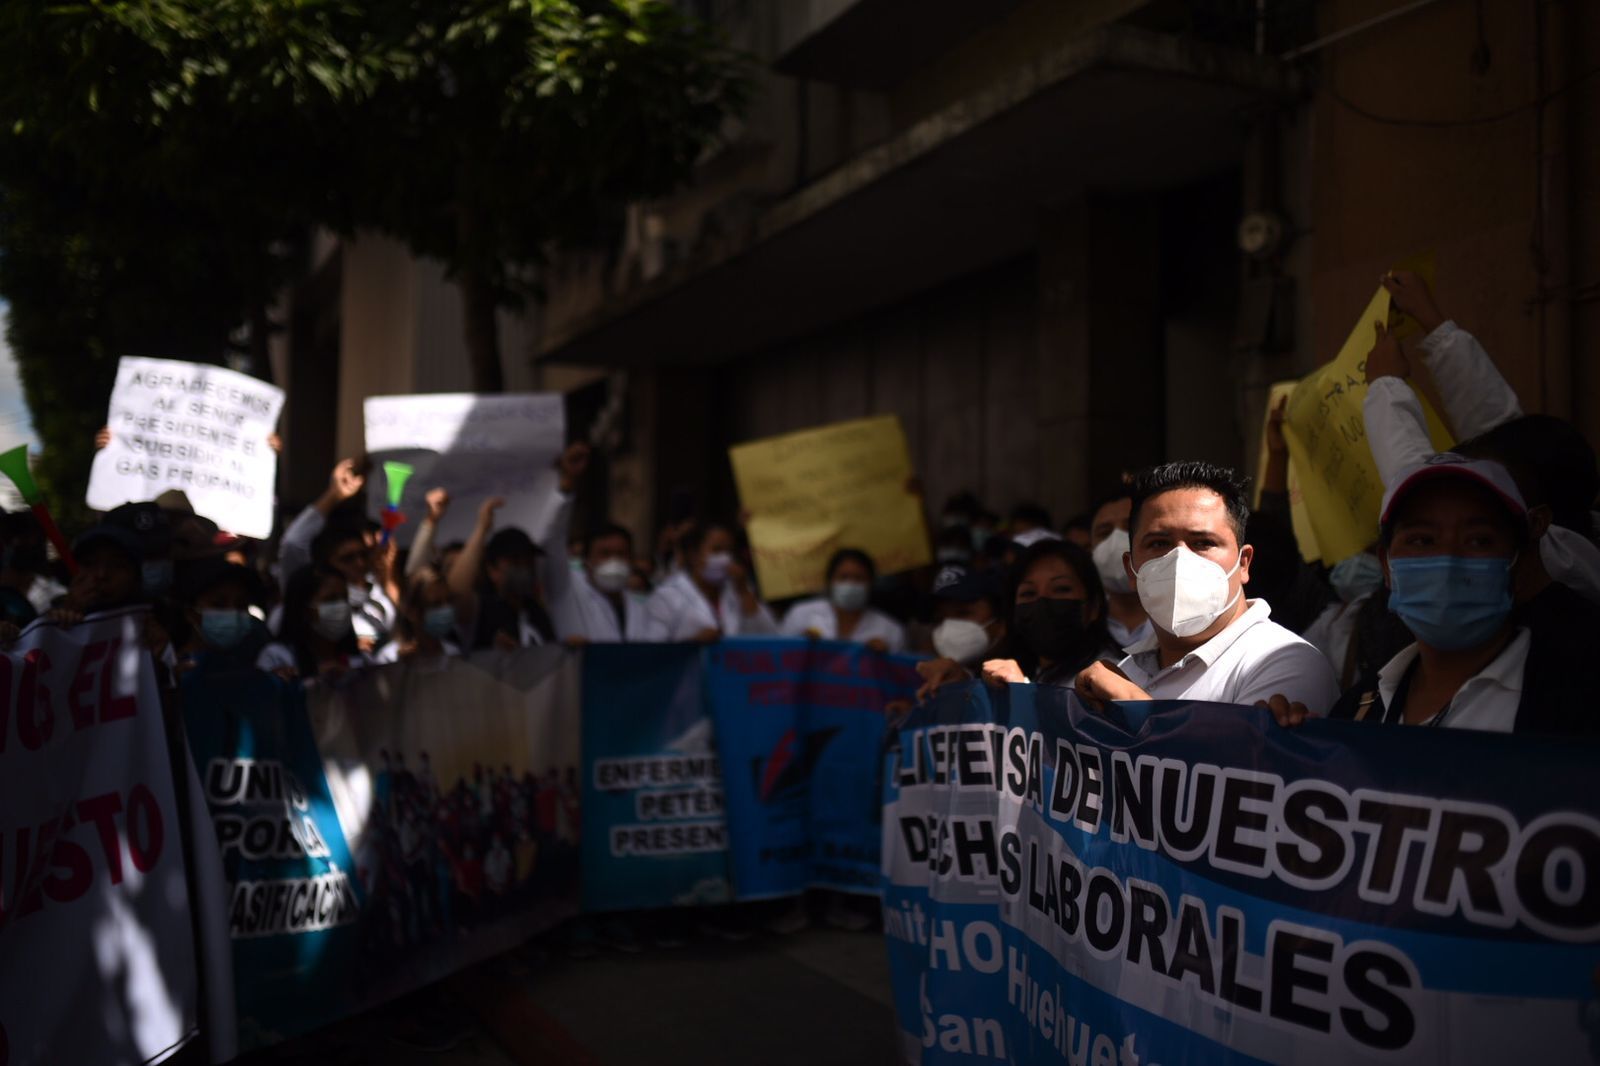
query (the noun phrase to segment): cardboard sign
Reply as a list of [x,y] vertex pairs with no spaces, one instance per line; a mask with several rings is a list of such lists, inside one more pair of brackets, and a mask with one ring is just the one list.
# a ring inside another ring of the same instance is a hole
[[839,548],[859,548],[872,556],[880,574],[890,574],[928,564],[932,558],[919,496],[907,491],[912,472],[905,438],[897,417],[890,415],[845,422],[736,446],[729,451],[742,506],[750,515],[747,528],[763,597],[776,601],[822,590],[828,558]]

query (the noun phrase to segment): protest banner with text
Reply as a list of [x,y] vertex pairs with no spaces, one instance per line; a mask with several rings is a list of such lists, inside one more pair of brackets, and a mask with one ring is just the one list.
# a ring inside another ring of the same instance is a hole
[[227,899],[227,932],[235,998],[231,1008],[240,1052],[266,1046],[334,1021],[350,1010],[350,991],[360,947],[357,926],[364,903],[356,868],[337,820],[307,716],[303,686],[254,670],[213,671],[204,662],[183,679],[180,691],[188,740],[220,858],[220,870],[198,870],[199,881]]
[[284,391],[258,379],[219,366],[162,359],[124,357],[120,360],[107,418],[111,442],[94,458],[86,498],[89,507],[106,511],[124,503],[149,501],[168,490],[183,490],[196,512],[235,534],[264,539],[272,534],[277,456],[267,444],[284,402]]
[[554,464],[565,444],[564,398],[559,394],[424,394],[369,397],[364,402],[365,444],[375,462],[367,482],[372,509],[379,512],[388,502],[383,461],[403,462],[414,468],[400,499],[399,509],[409,520],[396,532],[402,544],[409,544],[417,523],[426,512],[424,497],[429,488],[443,486],[455,500],[436,534],[438,544],[467,539],[475,524],[480,503],[495,495],[507,501],[497,517],[497,526],[518,526],[536,537],[547,517],[545,507],[557,484]]
[[822,590],[829,557],[840,547],[858,548],[873,556],[880,574],[891,574],[929,564],[931,556],[921,499],[911,489],[912,471],[905,437],[896,415],[887,415],[841,423],[740,445],[729,450],[742,508],[750,514],[747,524],[752,554],[764,597],[780,600]]
[[917,710],[888,748],[884,771],[884,910],[903,1061],[926,1064],[988,1060],[1143,1063],[1576,1062],[1592,1058],[1600,1007],[1600,799],[1591,786],[1595,746],[1474,732],[1315,721],[1286,732],[1259,709],[1195,703],[1117,705],[1100,715],[1057,687],[970,685]]
[[920,683],[911,657],[885,655],[851,643],[790,640],[728,640],[707,650],[706,686],[715,722],[718,751],[725,769],[734,885],[739,900],[795,894],[812,887],[875,896],[879,890],[879,758],[883,741],[886,707],[895,700],[910,701]]
[[40,621],[0,654],[0,1061],[11,1066],[52,1066],[59,1063],[154,1063],[166,1060],[197,1034],[199,981],[178,806],[161,706],[150,656],[141,645],[145,614],[131,611],[97,616],[71,629]]
[[704,694],[703,649],[697,645],[592,644],[583,650],[583,906],[589,912],[723,903],[729,899],[728,836],[721,763]]

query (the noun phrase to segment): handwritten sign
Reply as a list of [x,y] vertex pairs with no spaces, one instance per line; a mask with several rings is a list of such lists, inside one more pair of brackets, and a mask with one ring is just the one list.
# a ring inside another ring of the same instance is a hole
[[928,564],[931,554],[919,497],[906,490],[912,471],[905,438],[897,417],[888,415],[846,422],[736,446],[729,451],[742,506],[750,515],[748,530],[757,573],[765,597],[783,599],[822,590],[828,558],[840,547],[859,548],[872,556],[881,574],[889,574]]
[[[1366,355],[1374,345],[1376,321],[1393,321],[1390,294],[1379,287],[1334,359],[1296,384],[1290,396],[1284,427],[1294,470],[1322,563],[1328,567],[1364,550],[1376,538],[1383,485],[1367,439],[1363,410]],[[1427,400],[1422,399],[1434,447],[1447,451],[1453,440]]]
[[[1306,506],[1296,467],[1291,460],[1287,473],[1287,483],[1293,532],[1303,559],[1309,562],[1320,560],[1321,552],[1316,540],[1315,529]],[[1255,482],[1255,505],[1259,510],[1268,460],[1267,425],[1275,408],[1282,399],[1291,395],[1300,382],[1288,381],[1273,384],[1269,389],[1260,445],[1258,467]]]
[[183,490],[196,512],[235,534],[264,539],[272,534],[276,455],[267,444],[285,400],[283,391],[265,382],[219,366],[160,359],[124,357],[120,360],[107,418],[112,440],[94,459],[85,502],[93,509],[109,510],[124,503],[150,501],[168,489]]
[[375,462],[367,487],[374,512],[388,503],[381,462],[393,460],[414,466],[398,507],[410,520],[396,531],[403,544],[408,542],[426,511],[425,495],[432,487],[445,487],[453,502],[435,537],[439,545],[466,538],[475,525],[478,506],[489,496],[502,496],[507,502],[497,515],[496,528],[516,526],[537,537],[558,482],[554,464],[565,443],[564,403],[560,394],[435,394],[369,397],[364,401],[365,443]]

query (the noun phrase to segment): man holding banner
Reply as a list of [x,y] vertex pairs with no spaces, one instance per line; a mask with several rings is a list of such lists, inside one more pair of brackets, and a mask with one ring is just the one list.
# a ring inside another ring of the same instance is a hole
[[1204,463],[1173,463],[1147,470],[1134,481],[1130,522],[1131,549],[1123,564],[1155,630],[1151,637],[1132,647],[1120,663],[1095,662],[1078,675],[1075,687],[1084,698],[1097,701],[1197,699],[1244,704],[1291,691],[1309,706],[1328,706],[1338,693],[1327,659],[1306,642],[1269,620],[1270,607],[1265,601],[1244,599],[1253,548],[1242,542],[1249,511],[1243,484],[1233,472]]

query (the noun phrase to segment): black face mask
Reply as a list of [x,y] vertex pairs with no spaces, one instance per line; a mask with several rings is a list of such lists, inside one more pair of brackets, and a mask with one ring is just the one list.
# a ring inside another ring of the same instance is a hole
[[1041,598],[1014,605],[1013,632],[1035,656],[1057,664],[1075,656],[1083,645],[1086,629],[1085,600]]

